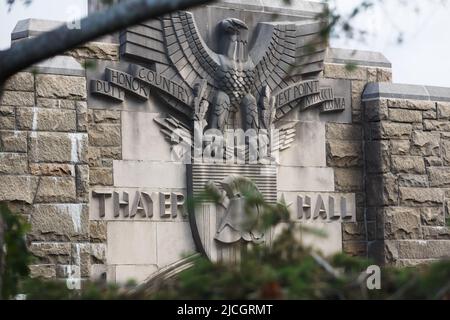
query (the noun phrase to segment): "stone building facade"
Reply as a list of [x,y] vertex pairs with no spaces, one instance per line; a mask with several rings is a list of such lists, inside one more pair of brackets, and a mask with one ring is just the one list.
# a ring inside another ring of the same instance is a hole
[[[132,197],[144,194],[186,193],[185,168],[170,161],[170,148],[153,119],[167,113],[164,106],[152,97],[143,104],[128,102],[114,105],[93,97],[89,84],[92,79],[98,79],[106,67],[120,68],[130,62],[120,51],[119,38],[112,42],[108,39],[89,43],[46,61],[14,76],[6,83],[0,106],[0,200],[9,201],[15,211],[27,217],[32,227],[27,238],[30,250],[36,258],[30,267],[32,275],[48,278],[71,278],[75,273],[82,278],[106,277],[108,281],[123,282],[130,278],[142,281],[154,274],[179,262],[182,254],[196,251],[187,217],[181,214],[170,220],[154,215],[153,220],[112,217],[114,191],[124,201],[124,193]],[[392,84],[391,63],[378,53],[327,48],[319,81],[333,84],[335,93],[346,98],[346,111],[340,115],[322,118],[309,114],[295,112],[291,118],[296,124],[296,144],[282,155],[278,177],[278,197],[286,196],[297,211],[296,193],[353,195],[348,205],[354,209],[352,221],[320,223],[331,237],[321,241],[303,236],[305,243],[315,245],[326,254],[342,251],[351,255],[373,258],[380,262],[402,266],[413,265],[450,257],[450,232],[447,226],[450,185],[450,89]],[[206,12],[209,20],[229,15],[247,19],[268,19],[263,15],[275,13],[291,20],[312,18],[323,8],[317,3],[299,2],[294,9],[276,5],[259,6],[245,2],[222,1],[219,5],[212,5],[194,10],[196,19]],[[13,42],[53,27],[52,23],[31,19],[19,23],[12,35]],[[200,31],[210,45],[212,36],[207,29]],[[106,218],[102,214],[101,202],[107,207]],[[106,197],[99,203],[99,195]],[[348,64],[356,66],[350,70]]]

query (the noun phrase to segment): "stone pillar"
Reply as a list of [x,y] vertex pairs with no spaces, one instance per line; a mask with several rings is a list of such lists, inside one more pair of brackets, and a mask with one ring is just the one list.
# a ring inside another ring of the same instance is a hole
[[[335,191],[345,193],[351,192],[356,194],[356,222],[348,222],[343,224],[342,229],[343,250],[347,255],[367,257],[367,250],[368,242],[374,240],[375,224],[370,216],[365,215],[366,202],[370,196],[365,194],[364,179],[364,134],[362,126],[362,106],[361,97],[367,83],[378,81],[392,81],[391,63],[381,53],[336,49],[329,49],[325,63],[324,78],[349,80],[351,88],[351,119],[345,123],[336,123],[330,122],[326,124],[327,156],[327,166],[334,169]],[[348,70],[347,63],[356,66],[353,70]]]
[[369,244],[369,255],[375,258],[381,263],[393,264],[399,266],[413,265],[450,257],[450,231],[446,223],[449,194],[447,190],[450,185],[449,136],[450,103],[446,102],[450,96],[450,89],[380,83],[372,83],[364,91],[365,162],[366,170],[367,218],[376,222],[375,237]]

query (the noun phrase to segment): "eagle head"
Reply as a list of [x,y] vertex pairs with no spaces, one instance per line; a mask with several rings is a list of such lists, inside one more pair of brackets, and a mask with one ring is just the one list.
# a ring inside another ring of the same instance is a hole
[[221,53],[226,56],[230,59],[234,61],[245,62],[248,58],[248,52],[247,48],[248,40],[248,27],[245,22],[235,18],[229,18],[220,22],[220,28],[221,34],[220,41]]

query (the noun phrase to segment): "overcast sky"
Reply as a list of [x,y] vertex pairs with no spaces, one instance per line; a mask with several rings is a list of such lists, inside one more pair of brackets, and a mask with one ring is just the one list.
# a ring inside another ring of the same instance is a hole
[[[341,48],[360,49],[382,52],[393,64],[394,81],[398,83],[423,84],[450,87],[450,5],[440,4],[443,0],[389,0],[372,10],[360,16],[357,23],[370,33],[362,43],[359,39],[332,38],[332,46]],[[10,34],[18,20],[29,18],[40,18],[56,20],[67,20],[68,16],[84,16],[87,12],[87,0],[33,0],[31,5],[27,6],[20,3],[16,4],[9,13],[5,0],[0,0],[0,49],[8,47],[10,43]],[[362,0],[335,0],[336,5],[343,14]],[[397,35],[404,32],[404,40],[402,44],[397,43]],[[399,3],[407,3],[406,7]],[[416,9],[421,9],[417,14]]]

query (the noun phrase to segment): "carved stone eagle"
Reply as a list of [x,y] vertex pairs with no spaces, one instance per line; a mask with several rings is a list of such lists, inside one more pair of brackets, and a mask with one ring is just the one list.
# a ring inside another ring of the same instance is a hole
[[[295,102],[290,106],[283,106],[283,110],[269,110],[267,98],[271,92],[277,92],[299,81],[317,78],[323,68],[326,46],[319,34],[323,26],[321,22],[309,20],[294,22],[267,22],[257,24],[253,37],[249,40],[246,22],[233,18],[229,18],[219,22],[218,53],[211,50],[205,43],[200,35],[192,13],[179,11],[133,27],[126,30],[121,36],[121,54],[126,57],[139,60],[146,64],[154,65],[157,71],[171,80],[195,91],[199,83],[207,81],[202,97],[209,103],[208,120],[208,128],[224,129],[228,127],[251,128],[257,129],[266,127],[271,122],[269,117],[275,113],[284,115],[295,107]],[[196,106],[185,105],[161,91],[159,95],[174,108],[192,119]],[[248,43],[253,43],[251,49]]]

